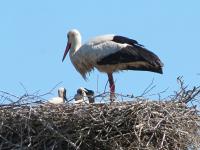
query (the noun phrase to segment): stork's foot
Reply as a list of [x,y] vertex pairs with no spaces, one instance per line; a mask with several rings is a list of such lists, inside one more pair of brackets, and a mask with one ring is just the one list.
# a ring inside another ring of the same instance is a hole
[[110,99],[111,103],[115,101],[116,99],[115,93],[110,93]]

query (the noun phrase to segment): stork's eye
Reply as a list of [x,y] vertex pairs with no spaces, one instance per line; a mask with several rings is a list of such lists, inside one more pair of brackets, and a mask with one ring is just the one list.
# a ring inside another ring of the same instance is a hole
[[74,37],[75,37],[75,33],[72,33],[71,36]]

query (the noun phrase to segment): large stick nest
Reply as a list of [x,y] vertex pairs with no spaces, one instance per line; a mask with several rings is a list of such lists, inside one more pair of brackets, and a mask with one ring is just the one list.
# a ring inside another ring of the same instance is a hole
[[199,92],[199,88],[194,88],[191,90],[187,90],[182,88],[174,97],[167,101],[149,101],[139,98],[134,98],[132,102],[118,102],[111,104],[76,105],[67,103],[63,105],[38,104],[18,105],[14,104],[2,105],[0,108],[0,149],[52,149],[87,150],[91,149],[100,150],[123,150],[146,149],[150,150],[161,149],[165,149],[169,150],[176,149],[184,150],[189,149],[198,149],[200,146],[200,116],[196,106],[189,105],[186,103],[194,101]]

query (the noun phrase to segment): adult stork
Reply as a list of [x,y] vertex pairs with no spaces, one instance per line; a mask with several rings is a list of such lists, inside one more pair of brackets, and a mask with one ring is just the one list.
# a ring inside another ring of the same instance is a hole
[[126,37],[115,35],[103,35],[92,39],[88,42],[82,45],[81,42],[81,35],[79,31],[75,29],[73,29],[68,32],[67,36],[68,40],[66,48],[62,60],[63,62],[69,50],[70,57],[71,61],[76,69],[82,76],[85,80],[87,74],[95,68],[102,72],[107,72],[110,89],[110,99],[114,101],[115,95],[115,85],[113,77],[113,72],[116,72],[124,70],[132,70],[149,71],[158,73],[162,74],[163,72],[162,70],[163,64],[157,55],[150,51],[146,49],[143,45],[139,44],[136,40],[130,39]]

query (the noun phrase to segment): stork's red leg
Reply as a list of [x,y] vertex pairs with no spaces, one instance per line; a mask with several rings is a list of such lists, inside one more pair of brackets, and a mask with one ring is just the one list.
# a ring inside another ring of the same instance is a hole
[[112,73],[108,73],[108,77],[110,89],[110,100],[113,101],[114,101],[115,97],[115,83],[114,82]]

